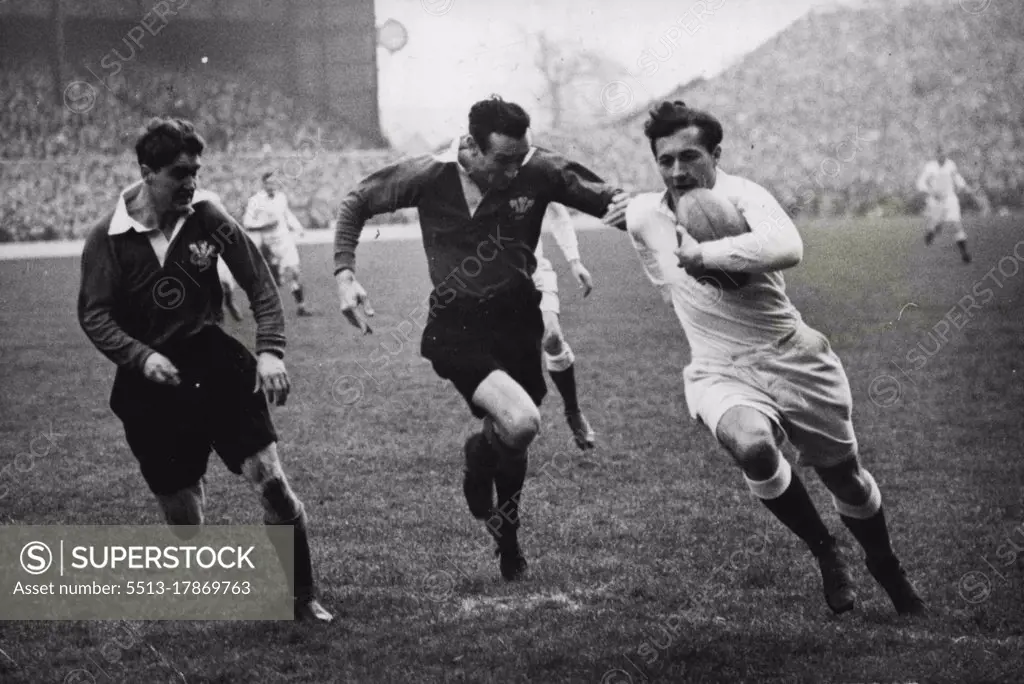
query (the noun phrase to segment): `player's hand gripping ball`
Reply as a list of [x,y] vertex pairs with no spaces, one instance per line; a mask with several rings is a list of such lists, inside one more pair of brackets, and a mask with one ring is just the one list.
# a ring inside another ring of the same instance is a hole
[[[676,217],[681,227],[698,242],[702,243],[728,237],[740,235],[750,231],[749,225],[734,205],[728,200],[707,189],[697,188],[689,191],[680,198],[676,207]],[[750,274],[702,268],[687,268],[687,273],[697,279],[713,279],[723,290],[734,290],[742,287],[750,281]]]

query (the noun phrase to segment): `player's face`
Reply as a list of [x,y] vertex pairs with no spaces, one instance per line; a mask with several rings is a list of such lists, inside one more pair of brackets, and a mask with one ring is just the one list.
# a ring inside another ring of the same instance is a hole
[[491,133],[489,139],[489,146],[486,152],[481,151],[470,137],[470,154],[468,160],[468,170],[472,179],[483,189],[506,189],[517,175],[529,150],[529,144],[525,138],[514,138],[503,134]]
[[278,187],[277,180],[272,177],[267,179],[263,183],[264,189],[269,197],[273,197]]
[[156,213],[161,214],[186,212],[190,206],[196,189],[198,172],[201,166],[197,155],[182,152],[174,162],[156,171],[144,166],[143,173]]
[[656,162],[664,183],[676,200],[686,193],[696,188],[710,188],[714,186],[716,178],[716,165],[721,153],[720,145],[710,152],[705,148],[701,138],[701,130],[695,126],[690,126],[665,137],[657,139],[655,143]]

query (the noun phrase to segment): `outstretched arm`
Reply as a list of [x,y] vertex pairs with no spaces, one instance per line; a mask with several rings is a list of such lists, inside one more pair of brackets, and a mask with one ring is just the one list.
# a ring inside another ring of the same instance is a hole
[[929,181],[930,179],[930,171],[928,166],[926,165],[922,170],[917,179],[915,186],[918,191],[924,193],[930,193]]
[[574,277],[583,289],[585,297],[589,295],[593,287],[591,275],[582,263],[579,252],[577,236],[571,215],[563,205],[556,203],[551,203],[545,225],[554,237],[566,260],[570,265]]
[[337,213],[334,244],[334,272],[336,276],[344,270],[355,271],[355,250],[365,223],[373,216],[393,212],[401,208],[415,207],[418,203],[423,185],[434,161],[431,157],[424,156],[390,165],[364,178],[342,201]]
[[552,199],[556,202],[569,206],[589,215],[600,218],[607,225],[625,230],[625,211],[630,197],[629,193],[606,183],[595,173],[581,164],[567,160],[553,153],[545,152],[543,159],[552,166],[555,174],[555,191]]
[[578,245],[578,239],[570,213],[563,205],[556,203],[551,203],[548,208],[548,212],[545,218],[544,226],[553,236],[567,262],[571,262],[580,260]]
[[957,169],[954,165],[953,180],[956,190],[974,192]]
[[375,315],[365,290],[355,278],[355,251],[363,228],[367,220],[375,215],[393,212],[399,209],[417,206],[424,186],[428,181],[437,161],[431,156],[423,156],[390,165],[363,179],[356,188],[347,195],[340,205],[335,226],[334,253],[334,271],[337,283],[341,309],[347,320],[365,334],[373,333],[366,318]]
[[297,235],[301,236],[304,234],[304,230],[300,222],[291,209],[287,198],[284,199],[286,221],[289,229],[290,230]]

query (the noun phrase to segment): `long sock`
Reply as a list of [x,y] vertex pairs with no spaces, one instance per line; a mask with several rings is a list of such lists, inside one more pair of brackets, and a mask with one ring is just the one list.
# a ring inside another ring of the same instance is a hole
[[744,475],[747,485],[755,496],[785,525],[807,544],[810,549],[816,553],[830,544],[832,537],[809,496],[802,482],[785,458],[780,458],[779,468],[772,477],[764,481],[754,481]]
[[566,413],[575,413],[579,411],[579,406],[576,382],[574,370],[574,365],[570,365],[566,370],[559,371],[550,370],[549,374],[563,399]]
[[475,473],[483,473],[492,474],[497,464],[498,454],[491,445],[485,434],[481,432],[472,435],[468,438],[465,451],[466,461],[466,470]]
[[297,304],[302,305],[304,302],[304,294],[302,286],[298,284],[294,286],[292,293]]
[[841,520],[865,551],[866,556],[870,558],[887,558],[895,555],[893,550],[885,516],[884,509],[880,508],[871,518],[859,519],[840,515]]
[[497,497],[497,510],[488,521],[488,528],[500,545],[507,543],[511,544],[516,540],[520,522],[519,511],[527,468],[528,455],[525,451],[505,458],[496,471],[495,482]]
[[490,423],[485,426],[484,434],[491,446],[498,454],[498,459],[494,477],[497,499],[495,512],[487,522],[488,529],[499,545],[512,544],[516,542],[520,521],[519,510],[528,464],[527,450],[515,450],[501,442]]
[[862,547],[869,558],[886,558],[893,557],[894,553],[881,500],[880,490],[872,475],[861,467],[861,472],[869,487],[869,496],[863,504],[855,505],[844,502],[833,496],[833,501],[841,520]]
[[275,535],[270,535],[271,540],[275,547],[279,560],[293,590],[294,596],[301,600],[307,600],[314,597],[315,589],[313,577],[311,554],[309,545],[306,516],[303,510],[294,520],[273,524],[294,526],[293,548],[291,548]]
[[465,458],[465,474],[463,490],[472,515],[478,519],[487,519],[492,515],[494,506],[494,471],[496,467],[498,456],[481,431],[472,435],[467,439],[464,450]]
[[962,259],[966,260],[970,258],[967,248],[967,244],[966,240],[957,241],[957,244],[961,253]]

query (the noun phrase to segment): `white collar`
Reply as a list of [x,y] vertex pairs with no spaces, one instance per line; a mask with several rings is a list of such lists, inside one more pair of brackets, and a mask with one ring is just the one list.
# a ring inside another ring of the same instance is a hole
[[451,142],[445,150],[435,155],[435,158],[442,163],[454,163],[458,165],[461,170],[466,171],[465,170],[458,158],[458,154],[461,140],[461,136],[455,136]]
[[[145,226],[130,216],[127,209],[126,196],[137,191],[141,188],[143,181],[139,180],[126,188],[120,193],[108,231],[108,235],[118,235],[133,230],[140,233],[150,232],[157,229]],[[180,217],[184,220],[194,212],[194,205],[200,201],[213,200],[212,193],[205,191],[197,190],[193,197],[192,203],[186,212]]]

